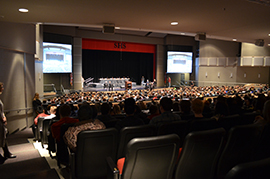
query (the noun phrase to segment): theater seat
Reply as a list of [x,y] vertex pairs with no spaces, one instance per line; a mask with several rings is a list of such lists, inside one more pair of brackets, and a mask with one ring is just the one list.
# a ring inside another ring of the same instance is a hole
[[43,122],[42,126],[42,130],[40,134],[41,134],[41,144],[44,149],[44,144],[48,144],[48,140],[49,132],[50,124],[52,120],[53,119],[44,119]]
[[227,174],[225,178],[226,179],[269,179],[270,177],[270,158],[260,160],[246,163],[244,163],[237,165],[230,170]]
[[222,127],[217,129],[208,130],[202,131],[197,131],[189,133],[186,137],[185,140],[178,164],[177,165],[175,176],[175,179],[187,179],[200,178],[209,179],[214,178],[215,174],[215,168],[221,149],[224,137],[226,132]]
[[119,141],[119,145],[118,150],[117,159],[124,157],[126,152],[126,147],[129,141],[134,138],[143,137],[148,137],[153,136],[156,134],[155,131],[155,127],[151,125],[141,125],[139,126],[125,127],[120,130]]
[[249,162],[252,161],[254,156],[255,150],[259,142],[263,128],[263,126],[252,124],[248,124],[250,125],[244,125],[236,126],[230,129],[228,136],[227,142],[221,154],[217,167],[217,174],[218,178],[224,178],[228,171],[235,166],[241,163]]
[[[170,135],[156,136],[152,137],[134,138],[128,143],[124,162],[123,171],[121,178],[124,179],[132,179],[130,178],[139,179],[171,179],[173,174],[174,169],[179,151],[179,137],[175,134],[168,134]],[[115,178],[119,178],[116,175]],[[115,173],[118,175],[118,172]]]
[[110,129],[96,130],[91,130],[83,131],[78,134],[77,149],[75,153],[71,154],[71,170],[72,178],[87,178],[92,179],[103,178],[107,178],[107,166],[106,157],[110,157],[115,163],[116,157],[118,135],[118,131],[114,128],[108,128]]
[[177,134],[179,136],[180,140],[180,147],[182,147],[184,139],[187,133],[188,129],[188,122],[186,121],[173,121],[175,122],[165,123],[159,126],[157,133],[157,135],[175,134]]

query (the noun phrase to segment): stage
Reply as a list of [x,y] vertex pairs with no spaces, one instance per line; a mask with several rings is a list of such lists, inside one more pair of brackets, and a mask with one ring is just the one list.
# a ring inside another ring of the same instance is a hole
[[[89,87],[85,87],[83,88],[83,92],[88,92],[103,91],[109,91],[109,88],[105,88],[101,86],[94,86],[96,87],[91,86]],[[133,85],[131,89],[132,90],[141,90],[145,89],[145,86],[139,85]],[[113,90],[111,91],[124,91],[127,89],[124,87],[113,87]]]

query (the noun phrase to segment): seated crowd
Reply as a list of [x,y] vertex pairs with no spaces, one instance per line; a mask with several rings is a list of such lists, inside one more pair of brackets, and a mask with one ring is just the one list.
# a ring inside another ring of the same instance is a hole
[[[124,127],[143,125],[153,125],[157,128],[164,123],[183,120],[189,122],[206,118],[213,118],[218,121],[221,117],[237,114],[241,115],[245,113],[258,113],[254,123],[260,123],[266,126],[270,125],[268,108],[266,109],[269,105],[263,105],[269,103],[268,88],[264,86],[260,88],[233,86],[211,87],[182,87],[178,89],[158,89],[150,91],[144,90],[131,90],[123,92],[82,92],[69,94],[51,99],[44,100],[43,105],[47,110],[52,106],[57,106],[56,113],[51,126],[52,137],[58,142],[62,136],[66,144],[72,151],[76,151],[77,134],[81,131],[86,130],[97,130],[114,127],[120,131]],[[63,136],[60,135],[61,126],[65,123],[74,123],[73,127],[69,127]],[[44,111],[48,114],[52,113]]]

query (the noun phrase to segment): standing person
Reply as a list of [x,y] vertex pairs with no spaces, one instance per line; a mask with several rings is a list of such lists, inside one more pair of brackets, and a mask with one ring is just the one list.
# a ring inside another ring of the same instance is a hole
[[145,81],[144,76],[142,76],[141,81],[141,86],[145,85],[144,84],[144,79]]
[[[16,156],[10,153],[8,147],[6,139],[7,133],[7,129],[6,124],[7,126],[7,120],[4,113],[4,106],[1,100],[0,101],[0,147],[2,147],[4,152],[4,158],[0,153],[0,164],[3,164],[6,158],[16,158]],[[4,85],[1,81],[0,84],[0,93],[1,95],[4,89],[3,85]]]
[[39,105],[40,107],[42,105],[42,101],[41,103],[39,96],[39,93],[35,93],[32,103],[35,114],[34,118],[39,114],[37,110]]
[[169,89],[171,86],[171,79],[172,78],[168,77],[168,81]]

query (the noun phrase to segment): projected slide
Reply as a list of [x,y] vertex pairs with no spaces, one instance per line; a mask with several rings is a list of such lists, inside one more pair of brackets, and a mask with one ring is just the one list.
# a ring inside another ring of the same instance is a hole
[[43,45],[43,73],[71,73],[72,71],[72,45],[68,44],[64,44],[50,43],[44,42]]
[[172,51],[168,51],[167,54],[167,73],[192,73],[192,52],[184,52]]

